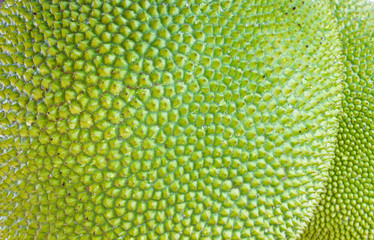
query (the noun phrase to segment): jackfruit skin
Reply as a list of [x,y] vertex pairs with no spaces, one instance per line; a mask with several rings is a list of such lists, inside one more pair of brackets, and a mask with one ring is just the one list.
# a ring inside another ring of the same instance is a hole
[[310,240],[314,239],[323,240],[337,239],[341,240],[366,239],[374,239],[374,187],[373,183],[374,175],[374,148],[372,144],[374,133],[374,113],[374,86],[373,81],[374,61],[374,47],[373,43],[374,25],[374,3],[369,1],[347,1],[333,1],[332,5],[342,33],[343,53],[345,57],[344,63],[346,68],[342,105],[343,111],[340,120],[338,137],[338,143],[329,176],[326,193],[322,197],[322,201],[315,214],[314,218],[306,230],[301,239]]
[[1,100],[0,125],[0,228],[4,239],[297,239],[319,200],[335,146],[343,67],[336,21],[326,1],[172,1],[101,1],[97,0],[53,1],[6,0],[0,10],[0,96]]

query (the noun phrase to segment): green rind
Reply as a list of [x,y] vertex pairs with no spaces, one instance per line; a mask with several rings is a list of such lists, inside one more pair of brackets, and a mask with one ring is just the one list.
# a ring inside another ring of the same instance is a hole
[[97,0],[59,1],[33,1],[6,1],[2,7],[0,17],[0,79],[1,85],[0,152],[0,216],[1,234],[10,239],[274,239],[296,239],[302,231],[320,197],[333,154],[339,109],[342,74],[341,49],[335,20],[326,1],[171,1],[101,1]]
[[373,183],[374,173],[374,148],[372,144],[374,131],[373,119],[374,101],[374,86],[373,82],[374,60],[374,2],[366,0],[341,0],[332,2],[334,13],[338,20],[341,33],[341,40],[343,44],[344,62],[346,69],[342,105],[343,113],[340,117],[338,143],[329,176],[326,193],[322,197],[322,201],[313,219],[301,239],[306,240],[333,240],[374,239],[374,187]]

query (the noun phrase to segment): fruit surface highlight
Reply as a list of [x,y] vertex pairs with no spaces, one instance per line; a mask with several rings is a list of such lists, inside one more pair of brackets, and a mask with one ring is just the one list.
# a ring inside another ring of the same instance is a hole
[[7,239],[290,239],[295,239],[301,234],[319,199],[335,147],[343,66],[337,25],[327,1],[263,1],[259,0],[227,1],[174,0],[146,1],[119,0],[35,1],[23,0],[17,1],[5,0],[0,11],[0,232]]

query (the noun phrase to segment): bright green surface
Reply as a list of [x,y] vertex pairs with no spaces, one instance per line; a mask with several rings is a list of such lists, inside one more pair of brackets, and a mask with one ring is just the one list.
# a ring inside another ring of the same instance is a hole
[[341,49],[334,17],[325,1],[165,1],[100,1],[81,0],[74,3],[59,1],[15,1],[6,0],[0,13],[0,96],[1,100],[0,123],[1,128],[0,181],[0,223],[3,236],[13,239],[196,239],[294,239],[300,234],[319,199],[333,153],[342,78]]

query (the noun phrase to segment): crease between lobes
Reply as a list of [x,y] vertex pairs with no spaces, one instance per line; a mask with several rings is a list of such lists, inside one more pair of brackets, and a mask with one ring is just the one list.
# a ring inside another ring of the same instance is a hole
[[337,145],[325,192],[322,196],[322,200],[312,220],[300,239],[321,239],[325,240],[336,239],[348,240],[353,239],[374,239],[373,214],[374,189],[372,181],[373,177],[373,149],[372,144],[373,128],[373,56],[373,44],[374,20],[373,16],[374,6],[372,1],[331,1],[335,16],[338,20],[343,48],[345,71],[346,77],[344,83],[342,106],[342,110],[337,138]]

